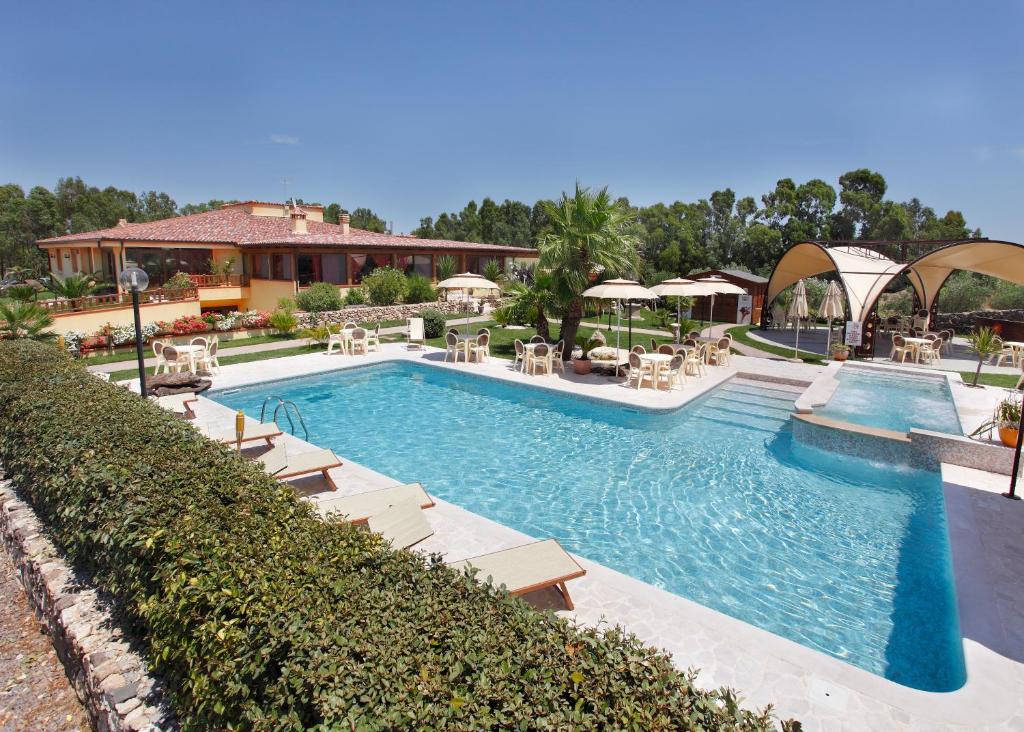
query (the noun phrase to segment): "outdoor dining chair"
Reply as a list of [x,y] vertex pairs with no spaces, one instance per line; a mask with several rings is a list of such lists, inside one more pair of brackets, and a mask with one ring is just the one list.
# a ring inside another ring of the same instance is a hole
[[564,356],[565,340],[559,340],[556,345],[552,348],[550,358],[550,366],[551,370],[557,369],[564,373]]
[[489,333],[484,333],[477,336],[476,341],[470,345],[470,354],[472,359],[482,363],[485,359],[489,352]]
[[154,375],[160,374],[162,369],[166,372],[168,369],[168,365],[163,356],[164,344],[163,342],[154,340],[152,344],[152,348],[156,362],[155,366]]
[[653,379],[653,364],[644,361],[640,358],[640,354],[633,350],[628,354],[628,365],[627,384],[636,378],[636,388],[639,390],[645,378]]
[[678,383],[685,384],[685,375],[683,367],[685,358],[682,354],[675,354],[669,364],[658,371],[658,385],[664,382],[669,391]]
[[900,356],[900,362],[905,363],[906,355],[913,355],[913,347],[907,343],[902,335],[897,333],[892,335],[892,348],[889,356],[890,360],[895,361],[897,356]]
[[446,344],[446,352],[443,360],[447,363],[450,354],[453,362],[457,362],[461,351],[457,335],[455,331],[449,330],[446,334],[445,338]]
[[535,335],[530,338],[530,343],[535,343],[542,344],[546,342],[542,336],[538,335]]
[[551,374],[550,352],[549,347],[544,343],[538,343],[529,357],[529,366],[532,375],[536,375],[538,365],[542,366],[547,374]]
[[485,356],[490,358],[489,341],[491,334],[489,328],[479,328],[477,332],[477,337],[481,336],[486,335],[488,339],[483,343],[486,347]]
[[522,371],[525,371],[526,355],[527,355],[524,343],[519,339],[515,339],[514,342],[515,357],[512,368],[515,369],[518,365]]
[[220,372],[220,367],[217,355],[219,344],[215,339],[196,361],[200,367],[209,372],[219,374]]
[[652,345],[654,345],[657,353],[667,355],[676,355],[676,350],[673,346],[669,344],[664,344],[658,347],[652,340]]
[[178,349],[171,345],[165,345],[163,349],[163,356],[165,363],[167,373],[180,373],[184,367],[187,372],[191,364],[188,354],[183,353],[178,351]]
[[367,332],[366,337],[366,350],[368,351],[371,346],[378,352],[381,350],[380,343],[380,324],[378,321],[376,328]]
[[995,367],[999,367],[1004,359],[1009,359],[1015,366],[1017,361],[1016,354],[1014,349],[1005,345],[1002,338],[996,335],[996,340],[1001,350],[996,353],[991,357],[990,362],[994,362]]
[[684,367],[687,373],[699,377],[706,374],[705,363],[706,344],[697,344],[693,349],[689,351],[684,361]]
[[357,327],[352,332],[351,343],[353,356],[357,351],[361,351],[364,355],[368,353],[368,336],[366,328]]

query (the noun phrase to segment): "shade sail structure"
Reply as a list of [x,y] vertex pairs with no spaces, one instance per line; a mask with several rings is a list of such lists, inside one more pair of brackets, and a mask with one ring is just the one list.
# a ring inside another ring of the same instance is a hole
[[907,274],[925,308],[931,308],[942,286],[951,273],[957,270],[966,270],[1010,281],[1024,286],[1024,247],[1016,243],[984,240],[969,240],[948,245],[921,256],[909,265]]

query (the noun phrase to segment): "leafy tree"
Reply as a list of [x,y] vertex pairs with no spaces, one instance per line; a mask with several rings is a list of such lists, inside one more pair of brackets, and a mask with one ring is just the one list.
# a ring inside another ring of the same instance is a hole
[[878,215],[877,210],[883,199],[887,186],[883,175],[865,168],[844,173],[839,179],[841,191],[840,196],[845,218],[853,224],[863,236],[865,232],[870,230]]
[[367,293],[372,304],[378,306],[386,306],[395,304],[406,296],[408,284],[406,277],[402,271],[388,266],[383,266],[375,269],[363,279],[362,284]]
[[[591,275],[600,270],[609,276],[635,270],[637,265],[636,242],[633,236],[621,232],[633,218],[632,212],[618,201],[613,201],[605,187],[595,193],[577,183],[574,194],[570,196],[564,192],[556,204],[544,205],[552,230],[539,239],[540,266],[554,272],[562,313],[560,338],[567,343],[574,343],[583,311],[583,299],[581,293],[589,286]],[[569,349],[565,349],[567,359]]]
[[515,322],[528,323],[534,326],[538,334],[547,341],[551,341],[547,313],[557,307],[558,299],[555,290],[555,278],[549,273],[537,273],[531,282],[525,283],[517,280],[509,283],[503,294],[509,299],[503,308],[507,322]]
[[666,272],[678,273],[680,271],[679,266],[681,255],[680,248],[678,242],[674,241],[663,248],[657,256],[657,262],[660,270]]
[[350,215],[350,223],[351,227],[379,233],[384,233],[388,230],[386,222],[369,208],[361,207],[353,210]]
[[178,216],[178,208],[176,202],[168,194],[161,192],[149,191],[140,195],[138,200],[140,208],[138,221],[153,221]]

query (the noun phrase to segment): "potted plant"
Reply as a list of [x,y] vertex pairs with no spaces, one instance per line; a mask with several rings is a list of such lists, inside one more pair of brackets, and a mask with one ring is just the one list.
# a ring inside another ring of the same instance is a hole
[[997,405],[992,419],[987,421],[971,434],[972,438],[986,431],[997,430],[1001,442],[1008,447],[1015,447],[1017,442],[1021,415],[1021,400],[1016,396],[1009,396]]
[[850,348],[848,345],[840,343],[834,343],[831,347],[831,358],[835,361],[845,361],[849,358]]
[[576,343],[580,349],[580,355],[576,357],[575,350],[572,360],[573,372],[579,375],[585,375],[591,372],[592,366],[589,355],[589,351],[604,344],[598,339],[588,337],[582,334],[578,334],[576,338]]

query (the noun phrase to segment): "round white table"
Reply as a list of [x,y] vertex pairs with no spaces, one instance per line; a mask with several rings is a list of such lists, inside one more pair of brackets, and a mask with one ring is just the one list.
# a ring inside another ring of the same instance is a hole
[[652,364],[652,384],[653,388],[657,388],[658,379],[661,369],[673,359],[673,355],[657,353],[640,354],[641,361],[647,362]]

